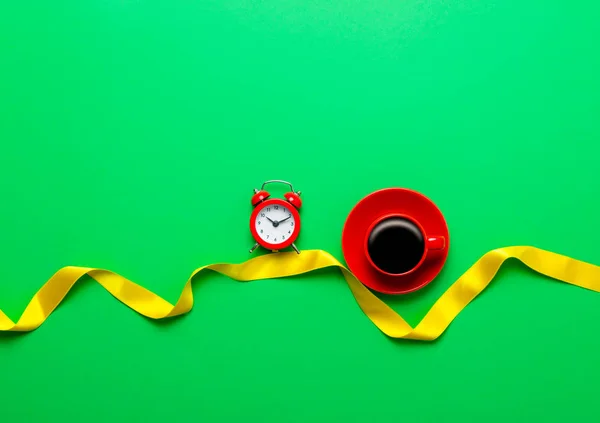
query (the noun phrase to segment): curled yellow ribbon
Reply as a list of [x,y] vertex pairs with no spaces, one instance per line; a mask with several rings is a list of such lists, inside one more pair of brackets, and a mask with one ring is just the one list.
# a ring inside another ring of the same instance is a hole
[[117,274],[107,270],[71,266],[62,268],[52,276],[34,296],[16,324],[0,310],[0,331],[31,331],[39,327],[56,308],[76,282],[84,275],[90,276],[121,302],[142,315],[152,319],[163,319],[187,313],[193,306],[192,280],[201,271],[209,269],[239,281],[248,281],[288,277],[330,267],[336,267],[340,269],[359,306],[371,321],[388,337],[428,341],[438,338],[461,311],[488,286],[503,263],[510,258],[516,258],[533,270],[549,277],[596,292],[600,291],[600,267],[555,253],[528,246],[516,246],[496,249],[485,254],[470,268],[441,296],[415,328],[411,327],[404,319],[370,291],[344,266],[328,253],[321,250],[305,250],[299,255],[293,252],[263,255],[239,264],[218,263],[204,266],[194,271],[186,283],[180,296],[175,305],[135,283]]

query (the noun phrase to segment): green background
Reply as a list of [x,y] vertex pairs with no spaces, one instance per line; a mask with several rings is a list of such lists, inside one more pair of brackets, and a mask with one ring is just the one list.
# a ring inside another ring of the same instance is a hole
[[[268,178],[288,179],[303,193],[301,249],[325,249],[342,260],[341,231],[348,212],[364,195],[381,188],[399,186],[422,191],[443,210],[451,232],[451,251],[443,272],[426,290],[385,300],[415,325],[444,290],[487,250],[526,243],[600,265],[598,212],[600,140],[600,6],[591,1],[430,1],[68,0],[0,3],[0,308],[16,320],[34,293],[57,270],[66,264],[111,269],[174,302],[191,271],[209,262],[244,262],[253,243],[248,230],[251,191]],[[91,280],[83,280],[41,328],[31,334],[0,336],[0,421],[252,421],[260,422],[473,421],[598,421],[597,385],[600,374],[600,295],[535,275],[515,262],[502,269],[497,280],[455,320],[438,342],[422,343],[389,340],[362,314],[339,273],[333,270],[300,277],[241,284],[211,273],[194,284],[195,306],[190,314],[166,323],[151,322],[122,305]]]

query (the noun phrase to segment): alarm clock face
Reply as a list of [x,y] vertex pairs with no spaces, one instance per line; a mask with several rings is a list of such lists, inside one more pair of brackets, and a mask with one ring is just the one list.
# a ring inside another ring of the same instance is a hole
[[291,205],[283,200],[275,199],[270,199],[257,206],[251,219],[251,229],[253,234],[257,241],[265,247],[272,249],[279,249],[287,247],[293,243],[299,233],[300,223],[299,215],[296,209]]

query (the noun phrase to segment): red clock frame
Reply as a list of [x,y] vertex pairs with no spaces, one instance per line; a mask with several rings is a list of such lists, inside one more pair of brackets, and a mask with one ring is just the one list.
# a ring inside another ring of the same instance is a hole
[[[250,230],[257,243],[266,249],[275,250],[280,250],[289,247],[297,238],[300,232],[301,227],[300,216],[298,211],[290,202],[277,198],[268,199],[256,205],[250,217]],[[281,243],[273,244],[263,240],[256,231],[256,226],[254,223],[258,214],[266,207],[273,206],[278,205],[289,209],[295,221],[295,229],[290,237]]]

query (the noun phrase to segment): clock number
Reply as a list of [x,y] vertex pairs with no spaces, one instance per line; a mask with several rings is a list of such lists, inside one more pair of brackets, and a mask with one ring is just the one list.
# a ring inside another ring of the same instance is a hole
[[261,223],[261,221],[258,221],[259,226]]
[[290,212],[288,215],[288,217],[291,217],[292,216]]
[[277,240],[277,238],[274,238],[275,243]]
[[288,231],[288,234],[291,234],[291,231]]
[[285,240],[285,236],[283,234],[282,236],[282,240]]
[[268,240],[269,236],[269,235],[267,235],[266,237]]
[[294,226],[294,222],[293,221],[289,223],[291,224],[289,225]]
[[271,210],[270,207],[267,207],[266,210],[268,212],[272,211]]
[[274,206],[274,209],[277,210],[279,209],[279,206],[275,205],[277,206]]
[[261,217],[265,217],[265,213],[261,213]]
[[261,228],[260,233],[263,233],[263,229],[262,230]]

